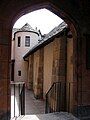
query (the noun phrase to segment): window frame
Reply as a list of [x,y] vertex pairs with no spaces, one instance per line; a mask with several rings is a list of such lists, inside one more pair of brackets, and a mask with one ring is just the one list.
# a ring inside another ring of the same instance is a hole
[[21,36],[18,36],[18,47],[22,46],[21,45]]
[[30,47],[30,36],[25,36],[25,47]]
[[18,70],[18,76],[21,76],[21,70]]

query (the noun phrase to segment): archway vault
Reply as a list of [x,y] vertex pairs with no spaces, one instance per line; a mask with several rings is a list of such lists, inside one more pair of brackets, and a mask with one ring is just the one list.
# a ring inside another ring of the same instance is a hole
[[[78,60],[78,64],[76,68],[75,75],[77,71],[80,79],[80,82],[78,83],[82,84],[82,59],[85,58],[81,55],[83,54],[82,49],[82,40],[85,40],[85,38],[83,38],[83,32],[88,33],[88,32],[90,29],[89,25],[90,25],[89,17],[90,15],[88,15],[90,7],[89,8],[89,3],[88,1],[84,2],[86,1],[67,0],[59,0],[61,1],[55,0],[34,0],[36,1],[30,0],[13,0],[11,1],[7,0],[4,0],[0,1],[0,99],[1,97],[0,106],[0,119],[4,119],[7,120],[7,118],[10,119],[10,83],[9,70],[11,47],[11,40],[12,28],[17,19],[21,17],[21,16],[38,9],[44,8],[48,9],[63,19],[68,25],[74,36],[75,34],[76,45],[75,43],[77,49],[75,50],[77,50],[75,54],[76,56],[76,61],[75,59],[76,65]],[[88,74],[87,75],[90,79],[90,75]],[[88,81],[87,85],[88,85],[89,81],[87,80]],[[78,40],[77,42],[77,38],[78,36]],[[77,59],[77,55],[78,53],[78,57]],[[82,92],[82,88],[81,86],[81,90]],[[78,71],[77,69],[78,66]]]
[[[51,2],[40,2],[42,3],[37,3],[33,5],[29,5],[25,7],[24,7],[13,16],[13,19],[11,19],[12,21],[11,20],[12,26],[14,24],[17,19],[21,17],[21,16],[33,11],[36,10],[40,9],[45,8],[49,10],[63,19],[68,25],[70,31],[71,31],[73,38],[73,44],[75,45],[72,47],[76,49],[77,37],[78,25],[77,27],[76,22],[73,17],[72,14],[70,14],[63,9],[62,10],[55,5]],[[75,62],[77,62],[77,59],[75,59],[74,63],[74,73],[73,71],[74,75],[74,78],[76,78],[76,71],[75,71],[77,68],[76,64],[75,66],[76,63]],[[77,52],[76,54],[77,50],[76,52],[74,50],[74,57],[77,58]]]

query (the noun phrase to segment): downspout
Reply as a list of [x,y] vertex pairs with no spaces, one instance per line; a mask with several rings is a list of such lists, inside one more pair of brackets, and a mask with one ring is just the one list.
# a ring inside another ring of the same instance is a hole
[[27,60],[24,58],[23,57],[24,61],[26,61],[28,65],[27,70],[27,80],[25,81],[28,81],[28,74],[29,64],[29,60]]

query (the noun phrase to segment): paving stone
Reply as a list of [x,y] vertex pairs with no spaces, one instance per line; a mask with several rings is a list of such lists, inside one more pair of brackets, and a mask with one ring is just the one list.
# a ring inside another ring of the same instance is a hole
[[59,112],[55,113],[43,114],[32,115],[29,115],[21,116],[21,118],[17,118],[17,120],[80,120],[76,118],[71,114],[66,112],[61,112],[57,113]]
[[32,91],[28,90],[26,90],[26,94],[25,101],[26,99],[25,109],[25,113],[26,115],[35,114],[41,114],[45,113],[45,101],[41,99],[36,99],[34,96]]

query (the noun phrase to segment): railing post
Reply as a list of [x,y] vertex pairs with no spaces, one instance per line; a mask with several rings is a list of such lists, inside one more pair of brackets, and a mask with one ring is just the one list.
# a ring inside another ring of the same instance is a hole
[[[11,82],[11,87],[14,87],[12,88],[13,92],[12,90],[14,96],[13,97],[13,103],[12,101],[13,105],[11,107],[13,106],[14,107],[13,110],[14,110],[13,113],[13,117],[21,115],[25,115],[25,83],[23,82],[13,82],[12,84]],[[18,103],[18,110],[19,110],[17,115],[16,113],[16,99]],[[12,100],[12,99],[11,98],[11,100]],[[11,108],[11,110],[12,110],[12,109]]]
[[[68,83],[62,82],[57,82],[53,83],[53,84],[50,88],[46,95],[46,106],[45,113],[49,112],[60,112],[60,110],[69,111],[67,112],[69,112],[70,108],[70,83],[66,84]],[[67,106],[67,110],[66,110],[66,106]],[[68,92],[65,91],[68,90]],[[49,110],[50,107],[50,111]]]
[[20,114],[20,84],[18,84],[18,90],[19,102],[19,116]]
[[25,82],[22,87],[21,93],[20,97],[21,96],[20,100],[21,98],[21,115],[25,115]]
[[25,82],[23,85],[23,115],[25,115]]
[[45,113],[48,113],[48,98],[46,94],[45,106]]
[[13,84],[14,86],[14,118],[15,116],[15,84]]
[[61,107],[60,103],[61,103],[60,97],[61,87],[61,82],[57,84],[57,112],[60,112],[60,107]]
[[70,83],[68,83],[68,112],[70,112]]
[[57,110],[57,106],[56,108],[57,104],[56,106],[57,96],[57,90],[56,85],[55,83],[52,89],[53,89],[52,95],[53,95],[54,93],[54,97],[52,96],[53,100],[54,108],[55,109],[51,112],[56,112]]

